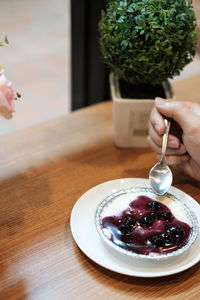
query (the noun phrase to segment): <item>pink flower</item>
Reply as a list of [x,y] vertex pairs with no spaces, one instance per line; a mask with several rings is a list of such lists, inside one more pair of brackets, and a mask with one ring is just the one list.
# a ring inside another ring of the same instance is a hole
[[13,117],[12,116],[13,112],[15,112],[14,104],[14,100],[16,99],[15,93],[12,88],[12,84],[6,77],[3,73],[4,72],[0,72],[0,114],[2,114],[5,118],[9,119]]

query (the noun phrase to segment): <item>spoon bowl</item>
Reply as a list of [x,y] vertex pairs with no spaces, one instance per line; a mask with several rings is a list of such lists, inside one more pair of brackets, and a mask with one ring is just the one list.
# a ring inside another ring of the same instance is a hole
[[163,163],[159,162],[150,170],[149,176],[150,184],[152,188],[157,195],[164,195],[169,189],[172,183],[172,179],[173,179],[172,173],[170,169],[166,164],[161,164]]
[[155,166],[154,165],[150,171],[149,176],[150,184],[154,192],[158,195],[164,195],[169,189],[172,183],[172,179],[173,179],[172,173],[169,167],[166,165],[165,160],[165,155],[167,143],[168,136],[171,122],[166,119],[164,120],[165,124],[165,131],[163,135],[162,150],[161,159]]

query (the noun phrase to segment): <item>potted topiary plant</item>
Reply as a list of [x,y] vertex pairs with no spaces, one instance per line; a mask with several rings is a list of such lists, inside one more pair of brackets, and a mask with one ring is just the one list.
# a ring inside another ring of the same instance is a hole
[[148,117],[153,105],[155,96],[166,97],[171,97],[172,93],[168,79],[179,74],[183,67],[191,61],[195,53],[197,41],[197,36],[195,30],[195,17],[192,5],[192,0],[113,0],[108,2],[106,10],[102,11],[102,15],[99,23],[99,27],[100,39],[99,37],[100,48],[105,62],[109,67],[111,72],[110,79],[111,93],[113,100],[113,120],[115,139],[116,145],[120,147],[143,147],[147,146],[146,141]]

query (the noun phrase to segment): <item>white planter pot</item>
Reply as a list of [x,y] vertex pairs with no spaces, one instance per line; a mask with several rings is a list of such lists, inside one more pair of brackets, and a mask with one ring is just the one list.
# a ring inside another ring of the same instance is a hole
[[112,99],[112,118],[114,135],[114,139],[116,146],[124,148],[147,148],[148,146],[146,139],[148,134],[148,124],[150,113],[152,109],[154,104],[154,100],[150,99],[129,99],[121,98],[118,79],[111,74],[110,75],[110,87]]

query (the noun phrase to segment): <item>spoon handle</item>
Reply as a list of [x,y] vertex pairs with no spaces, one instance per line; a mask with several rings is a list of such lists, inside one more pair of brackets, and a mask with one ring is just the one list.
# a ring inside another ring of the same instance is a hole
[[[163,135],[162,150],[160,163],[165,164],[165,155],[167,143],[168,137],[169,132],[171,123],[171,119],[169,117],[168,119],[164,118],[165,126],[165,131]],[[173,91],[169,82],[170,81],[166,81],[162,83],[165,90],[166,98],[169,99],[173,99],[174,97]]]
[[169,131],[170,129],[171,122],[170,120],[164,119],[165,125],[165,130],[163,135],[162,148],[161,158],[160,163],[165,164],[165,155],[167,143]]

